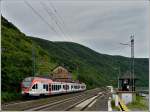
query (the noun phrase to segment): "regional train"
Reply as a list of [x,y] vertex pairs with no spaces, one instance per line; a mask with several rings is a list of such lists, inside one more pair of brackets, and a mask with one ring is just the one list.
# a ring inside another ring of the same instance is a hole
[[57,94],[68,93],[82,91],[86,90],[86,85],[83,83],[67,82],[60,82],[51,80],[51,79],[39,77],[28,77],[24,79],[21,84],[22,94],[24,96],[39,96],[52,95]]

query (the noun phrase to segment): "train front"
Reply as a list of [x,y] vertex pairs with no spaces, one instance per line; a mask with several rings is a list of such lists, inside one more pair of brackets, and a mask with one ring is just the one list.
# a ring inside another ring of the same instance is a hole
[[21,94],[24,96],[29,96],[30,94],[31,85],[33,80],[33,77],[28,77],[24,79],[21,84],[21,92],[22,90]]

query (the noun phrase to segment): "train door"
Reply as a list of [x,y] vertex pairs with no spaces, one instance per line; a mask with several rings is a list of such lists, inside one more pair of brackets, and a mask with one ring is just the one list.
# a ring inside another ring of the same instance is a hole
[[37,93],[39,94],[39,95],[44,93],[43,88],[43,83],[38,83]]
[[45,85],[46,93],[48,96],[49,90],[48,84]]
[[49,89],[48,84],[43,84],[43,89],[42,89],[44,94],[47,95],[49,93]]
[[63,86],[63,92],[66,93],[67,91],[67,84],[64,83]]
[[38,84],[37,83],[32,86],[32,92],[31,90],[32,93],[30,94],[35,95],[37,95]]
[[49,84],[49,88],[48,89],[50,95],[51,93],[51,84]]

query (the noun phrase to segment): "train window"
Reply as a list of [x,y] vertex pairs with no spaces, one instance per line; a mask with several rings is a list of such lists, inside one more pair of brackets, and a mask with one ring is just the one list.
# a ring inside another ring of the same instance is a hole
[[36,83],[35,88],[38,89],[38,85]]
[[35,89],[35,85],[33,85],[32,89]]
[[38,89],[38,85],[36,84],[34,84],[32,88],[33,89]]
[[53,89],[53,84],[52,87],[52,92],[54,88]]
[[48,90],[48,85],[44,85],[47,87],[45,87],[47,92]]
[[51,91],[51,84],[49,84],[49,91]]
[[59,90],[59,85],[57,85],[57,90]]
[[45,90],[48,91],[48,85],[47,84],[43,84],[43,89],[47,89]]
[[45,83],[43,86],[43,89],[47,88],[46,87]]
[[56,85],[54,85],[54,90],[56,90]]
[[56,91],[57,89],[57,84],[56,86]]
[[57,90],[59,90],[59,85],[57,85]]
[[63,89],[66,90],[67,90],[67,85],[63,85]]

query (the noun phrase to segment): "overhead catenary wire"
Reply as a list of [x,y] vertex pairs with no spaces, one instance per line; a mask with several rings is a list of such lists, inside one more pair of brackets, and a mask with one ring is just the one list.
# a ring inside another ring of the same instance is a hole
[[57,34],[59,33],[45,20],[44,17],[39,14],[26,0],[24,0],[25,4],[38,16],[39,16],[42,21],[47,25],[49,25],[47,26]]
[[[65,36],[65,37],[69,38],[70,42],[71,41],[73,40],[70,38],[68,37],[70,37],[68,33],[66,33],[65,28],[66,30],[66,26],[64,21],[60,14],[59,14],[57,10],[51,1],[49,1],[51,6],[54,11],[53,10],[52,15],[54,15],[54,17],[55,19],[53,20],[58,20],[57,23],[58,24],[62,27],[63,28],[61,28]],[[55,13],[53,13],[53,12],[54,12]],[[68,31],[67,30],[67,32],[68,32]]]
[[51,6],[54,10],[54,11],[60,19],[63,25],[65,26],[65,23],[63,19],[60,15],[55,7],[51,1],[49,1]]
[[[49,11],[44,3],[40,2],[40,3],[44,9],[48,14],[50,16],[51,20],[53,20],[54,23],[55,21],[53,17],[51,16],[52,14],[53,13]],[[55,22],[54,24],[55,27]],[[59,29],[58,28],[58,30],[59,30]]]
[[[57,26],[59,30],[64,36],[65,37],[67,37],[66,34],[61,27],[60,23],[59,25],[58,23],[59,23],[54,16],[54,19],[52,13],[53,12],[50,12],[45,4],[41,2],[42,5],[44,9],[55,23]],[[68,40],[68,39],[69,38],[65,39]]]

